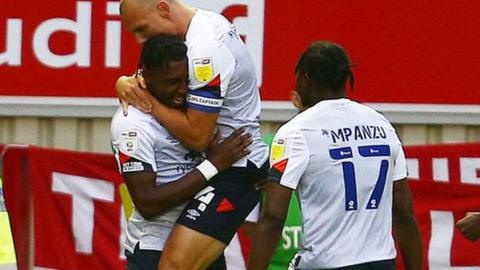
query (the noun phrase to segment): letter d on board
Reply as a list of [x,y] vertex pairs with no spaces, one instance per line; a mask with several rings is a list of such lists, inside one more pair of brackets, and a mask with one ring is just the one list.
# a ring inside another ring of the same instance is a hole
[[[33,43],[33,49],[36,56],[40,62],[48,66],[59,68],[67,67],[76,64],[81,67],[88,67],[90,64],[90,50],[91,46],[90,42],[91,38],[92,5],[91,2],[79,1],[77,4],[77,19],[76,21],[64,18],[54,18],[46,21],[39,25],[34,34]],[[73,33],[75,36],[75,50],[73,53],[66,55],[59,55],[52,52],[49,46],[49,40],[53,33],[58,32],[59,31],[64,31]]]

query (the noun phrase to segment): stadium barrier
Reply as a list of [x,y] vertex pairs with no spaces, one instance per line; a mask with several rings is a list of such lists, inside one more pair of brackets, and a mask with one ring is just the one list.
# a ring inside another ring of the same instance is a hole
[[[4,193],[8,212],[11,222],[16,251],[18,269],[89,269],[124,269],[124,260],[122,247],[123,229],[126,220],[120,192],[122,180],[117,171],[113,155],[86,153],[30,147],[8,147],[3,157]],[[480,269],[480,243],[466,241],[454,225],[467,211],[480,211],[480,144],[465,144],[463,145],[445,145],[406,147],[410,177],[409,183],[414,197],[415,210],[423,238],[425,264],[424,269]],[[300,242],[299,206],[293,200],[291,214],[297,212],[287,223],[277,252],[287,251],[290,255],[279,255],[271,269],[286,269],[286,265]],[[237,240],[246,238],[242,236],[236,239],[234,244],[243,251],[237,253],[237,259],[244,260],[248,251],[248,245],[241,246]],[[245,268],[243,263],[235,269]]]

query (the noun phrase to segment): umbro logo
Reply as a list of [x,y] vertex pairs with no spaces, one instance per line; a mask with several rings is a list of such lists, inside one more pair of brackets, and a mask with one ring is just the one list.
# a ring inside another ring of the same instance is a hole
[[193,209],[188,209],[190,210],[187,210],[188,215],[187,213],[186,217],[191,219],[193,220],[197,220],[195,219],[200,216],[200,214],[197,210]]
[[187,212],[191,215],[195,217],[201,216],[200,215],[200,214],[197,210],[193,209],[189,209]]

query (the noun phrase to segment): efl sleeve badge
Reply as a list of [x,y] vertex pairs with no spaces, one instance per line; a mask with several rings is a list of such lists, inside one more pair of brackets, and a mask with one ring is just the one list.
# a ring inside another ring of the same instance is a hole
[[285,146],[285,139],[276,139],[272,144],[271,153],[272,161],[275,162],[283,158],[284,154]]
[[125,131],[127,132],[122,132],[121,137],[121,139],[120,148],[127,153],[132,154],[134,154],[137,150],[139,145],[138,140],[138,132],[136,131]]
[[194,75],[197,80],[201,82],[208,82],[212,80],[214,76],[214,73],[213,66],[211,58],[202,58],[200,59],[194,59],[193,62],[193,67]]

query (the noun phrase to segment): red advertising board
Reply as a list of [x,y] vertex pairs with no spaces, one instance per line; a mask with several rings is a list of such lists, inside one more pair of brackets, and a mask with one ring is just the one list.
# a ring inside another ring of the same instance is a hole
[[[19,270],[30,269],[31,264],[38,269],[123,269],[125,263],[122,245],[126,218],[122,208],[120,189],[122,182],[112,155],[87,153],[31,147],[9,147],[2,155],[4,190],[7,209],[11,222]],[[423,269],[478,269],[480,265],[480,242],[471,242],[465,239],[455,224],[467,212],[480,210],[480,144],[470,144],[405,147],[410,175],[409,183],[413,196],[416,217],[419,225],[423,241],[424,263]],[[236,245],[236,251],[227,254],[228,269],[245,269],[245,258],[248,251],[244,236],[231,242],[229,248]],[[284,270],[291,258],[283,258]],[[400,262],[399,269],[404,269]],[[237,267],[231,266],[240,263]]]
[[[4,167],[3,175],[6,206],[10,218],[17,259],[18,270],[37,269],[67,269],[71,270],[80,269],[110,270],[115,269],[125,269],[125,259],[123,243],[126,236],[125,229],[127,221],[124,204],[129,204],[121,195],[121,190],[124,185],[113,155],[39,148],[32,146],[26,147],[9,146],[2,152],[4,146],[0,145],[0,166]],[[237,270],[245,270],[245,260],[242,254],[248,254],[247,237],[240,229],[225,251],[228,269]]]
[[[454,104],[480,104],[480,97],[475,90],[480,88],[480,31],[479,0],[442,1],[430,0],[377,1],[373,0],[358,1],[344,0],[335,1],[313,0],[284,1],[246,0],[184,0],[190,4],[222,12],[236,24],[244,37],[257,65],[257,73],[262,83],[262,96],[264,100],[288,100],[290,91],[294,88],[294,76],[293,71],[297,58],[309,43],[315,40],[332,40],[344,46],[358,65],[355,69],[356,87],[350,96],[366,102]],[[55,0],[33,1],[4,0],[0,12],[0,77],[2,81],[0,95],[88,97],[114,97],[114,81],[121,74],[132,73],[136,65],[139,49],[130,34],[119,28],[118,2],[102,0],[94,1]]]

